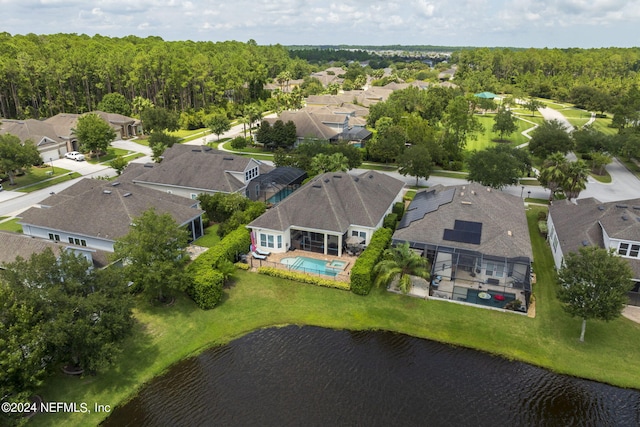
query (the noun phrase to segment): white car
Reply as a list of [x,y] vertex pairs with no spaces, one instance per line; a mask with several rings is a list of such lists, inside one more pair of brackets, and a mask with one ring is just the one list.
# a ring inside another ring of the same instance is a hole
[[83,161],[85,160],[85,156],[82,154],[76,151],[70,151],[72,152],[67,152],[65,155],[66,158],[77,161]]

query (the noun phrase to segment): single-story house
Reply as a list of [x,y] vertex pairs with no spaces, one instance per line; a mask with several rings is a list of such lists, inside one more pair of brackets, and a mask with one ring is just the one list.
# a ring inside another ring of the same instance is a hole
[[392,211],[393,204],[402,200],[403,182],[387,175],[373,171],[367,171],[357,176],[342,172],[333,172],[322,174],[311,180],[276,206],[270,209],[247,226],[251,231],[254,244],[258,249],[281,253],[294,249],[314,252],[337,256],[342,256],[349,237],[355,237],[363,246],[368,244],[374,231],[381,227],[385,216]]
[[22,143],[30,141],[37,147],[43,162],[49,162],[52,160],[57,160],[69,151],[66,139],[58,135],[54,127],[49,122],[33,119],[19,120],[3,119],[0,123],[0,134],[10,134],[19,138]]
[[114,241],[129,232],[131,221],[150,208],[154,208],[159,213],[169,213],[179,225],[187,228],[190,234],[190,238],[194,240],[203,235],[202,215],[204,212],[197,207],[197,203],[192,200],[125,182],[112,182],[90,179],[83,179],[70,187],[43,200],[39,206],[31,208],[21,214],[19,222],[25,235],[109,252],[113,252]]
[[51,240],[40,239],[22,234],[4,231],[0,231],[0,241],[3,249],[0,252],[0,269],[2,269],[4,264],[12,263],[19,257],[25,259],[29,259],[33,254],[42,253],[48,248],[50,249],[57,255],[63,251],[70,251],[83,256],[92,264],[94,268],[100,268],[105,267],[108,263],[108,258],[106,252],[88,248],[73,244],[68,244],[64,242],[58,242]]
[[137,168],[126,169],[122,176],[122,181],[130,181],[136,185],[191,199],[195,199],[201,193],[213,194],[217,192],[245,194],[248,183],[262,174],[271,171],[273,167],[254,159],[238,156],[204,146],[175,144],[164,152],[162,161],[158,163],[149,163]]
[[406,210],[393,236],[393,243],[409,242],[411,248],[427,257],[431,263],[432,289],[434,297],[478,303],[478,294],[484,291],[480,298],[499,293],[498,300],[505,304],[510,300],[519,300],[526,311],[531,291],[531,264],[533,257],[524,204],[521,198],[474,183],[445,187],[439,185],[418,192]]
[[634,280],[635,286],[629,294],[630,305],[640,306],[640,198],[616,202],[602,203],[593,198],[577,199],[574,203],[564,200],[555,202],[550,206],[547,220],[548,232],[548,241],[551,247],[556,268],[562,268],[565,254],[572,252],[578,252],[581,247],[588,246],[597,246],[603,248],[611,248],[620,256],[627,260],[634,273]]

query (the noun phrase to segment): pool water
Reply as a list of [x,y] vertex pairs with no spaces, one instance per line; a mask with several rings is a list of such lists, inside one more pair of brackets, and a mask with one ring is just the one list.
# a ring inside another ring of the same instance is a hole
[[347,262],[336,260],[334,260],[329,263],[326,261],[300,256],[295,257],[283,258],[280,263],[288,266],[292,269],[300,271],[325,275],[334,277],[343,270]]

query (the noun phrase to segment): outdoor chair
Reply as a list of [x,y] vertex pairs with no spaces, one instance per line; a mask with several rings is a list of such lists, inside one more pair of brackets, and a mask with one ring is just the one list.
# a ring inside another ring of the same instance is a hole
[[271,254],[271,252],[262,250],[260,249],[256,249],[255,252],[260,255],[265,256],[267,256]]
[[253,251],[252,254],[253,258],[260,260],[266,260],[267,257],[263,255],[261,255]]

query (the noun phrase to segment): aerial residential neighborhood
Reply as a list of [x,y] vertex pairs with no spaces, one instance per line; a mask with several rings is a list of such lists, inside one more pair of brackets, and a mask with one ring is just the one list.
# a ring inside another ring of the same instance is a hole
[[[0,68],[0,243],[0,341],[5,371],[18,372],[0,390],[1,402],[66,400],[71,381],[90,378],[100,384],[121,384],[127,374],[118,367],[131,366],[141,374],[130,388],[118,386],[76,391],[73,398],[112,399],[114,407],[132,398],[143,385],[178,361],[257,330],[290,324],[359,331],[390,331],[475,349],[562,373],[623,387],[639,388],[634,363],[624,363],[640,333],[640,152],[636,136],[640,96],[631,82],[605,94],[605,84],[588,86],[589,67],[581,68],[580,82],[564,91],[549,71],[544,84],[519,81],[497,51],[460,49],[444,54],[331,49],[288,51],[285,47],[237,43],[184,45],[184,51],[167,53],[181,59],[204,52],[202,59],[254,58],[251,66],[233,62],[223,76],[209,63],[206,77],[188,77],[145,68],[106,67],[113,80],[77,87],[63,79],[56,90],[32,99],[4,87]],[[529,59],[550,64],[547,50],[507,52],[523,75],[531,73]],[[152,47],[166,46],[162,40],[113,40],[138,51],[140,62]],[[109,422],[108,411],[95,411],[89,423]],[[608,50],[585,51],[585,55],[614,61]],[[50,43],[75,43],[78,36],[57,35]],[[552,52],[572,62],[584,52]],[[602,78],[613,85],[619,80],[605,66]],[[355,58],[345,61],[331,57],[336,52]],[[29,413],[37,424],[48,414]],[[615,369],[595,369],[611,359]],[[19,425],[20,419],[10,415],[6,425]],[[556,63],[558,75],[569,72]]]

